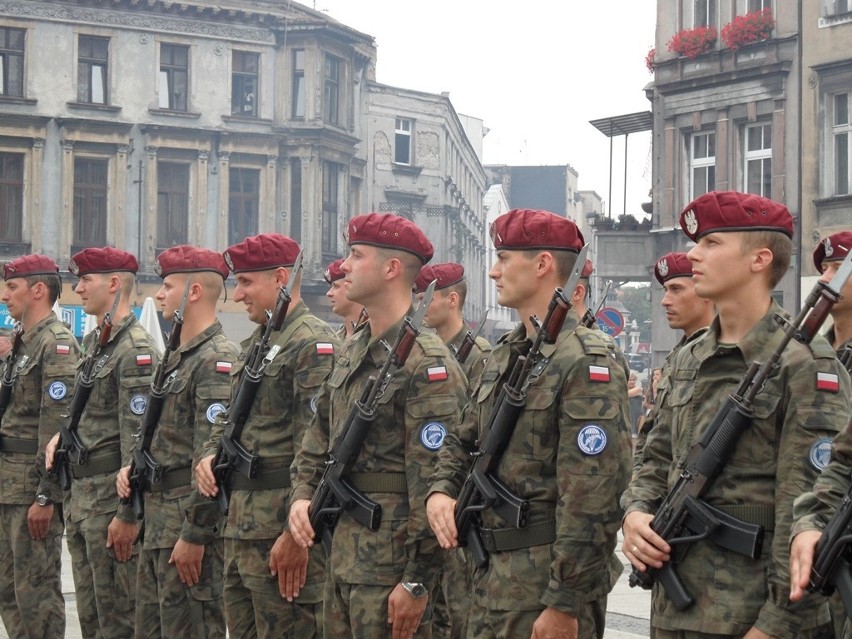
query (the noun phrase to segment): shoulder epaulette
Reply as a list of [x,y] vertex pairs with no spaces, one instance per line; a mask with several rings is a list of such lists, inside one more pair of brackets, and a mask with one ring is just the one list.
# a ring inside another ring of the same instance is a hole
[[429,356],[446,357],[449,353],[447,348],[436,334],[430,331],[422,331],[418,336],[417,341],[423,350],[425,355]]
[[578,326],[574,333],[581,344],[586,355],[590,355],[609,356],[611,349],[603,338],[595,330],[586,329],[582,326]]

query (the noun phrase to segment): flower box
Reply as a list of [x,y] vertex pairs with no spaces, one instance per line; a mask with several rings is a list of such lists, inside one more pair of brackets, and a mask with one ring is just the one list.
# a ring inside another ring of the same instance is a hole
[[722,28],[721,37],[727,47],[734,51],[746,45],[764,40],[770,37],[775,24],[770,7],[760,11],[750,12],[736,17]]
[[674,35],[667,45],[669,50],[677,54],[692,59],[712,49],[717,41],[718,35],[717,31],[715,27],[705,26],[702,26],[691,29],[683,30]]

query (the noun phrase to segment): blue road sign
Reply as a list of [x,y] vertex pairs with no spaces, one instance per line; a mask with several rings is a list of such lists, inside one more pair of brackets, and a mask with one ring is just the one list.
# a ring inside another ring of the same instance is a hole
[[596,314],[596,323],[601,330],[612,337],[618,336],[623,331],[625,322],[624,317],[620,311],[611,307],[604,307]]

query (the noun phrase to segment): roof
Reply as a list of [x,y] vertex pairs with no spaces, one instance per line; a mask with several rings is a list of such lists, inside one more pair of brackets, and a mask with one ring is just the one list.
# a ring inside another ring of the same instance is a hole
[[635,113],[608,117],[589,121],[592,125],[608,137],[611,137],[652,130],[653,122],[651,111],[644,111]]

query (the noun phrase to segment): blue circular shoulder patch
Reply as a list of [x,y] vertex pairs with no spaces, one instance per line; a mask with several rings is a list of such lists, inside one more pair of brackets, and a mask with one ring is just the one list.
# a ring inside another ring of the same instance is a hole
[[48,394],[50,398],[57,401],[62,399],[66,397],[67,393],[67,387],[65,383],[61,381],[55,381],[49,385],[48,390]]
[[216,402],[210,405],[207,410],[206,413],[207,420],[212,424],[215,423],[216,418],[218,415],[226,410],[224,404]]
[[133,414],[138,415],[142,415],[145,411],[147,404],[147,396],[141,394],[137,394],[132,396],[130,402],[130,409]]
[[809,451],[809,460],[813,468],[818,471],[822,471],[829,463],[831,456],[831,449],[832,439],[825,437],[816,440],[812,445]]
[[580,451],[586,455],[593,456],[598,455],[603,452],[607,445],[608,441],[607,433],[600,425],[588,424],[581,429],[577,436],[577,444]]
[[420,434],[420,439],[425,448],[432,451],[438,450],[442,445],[446,436],[447,431],[445,425],[439,422],[429,422],[423,425]]

